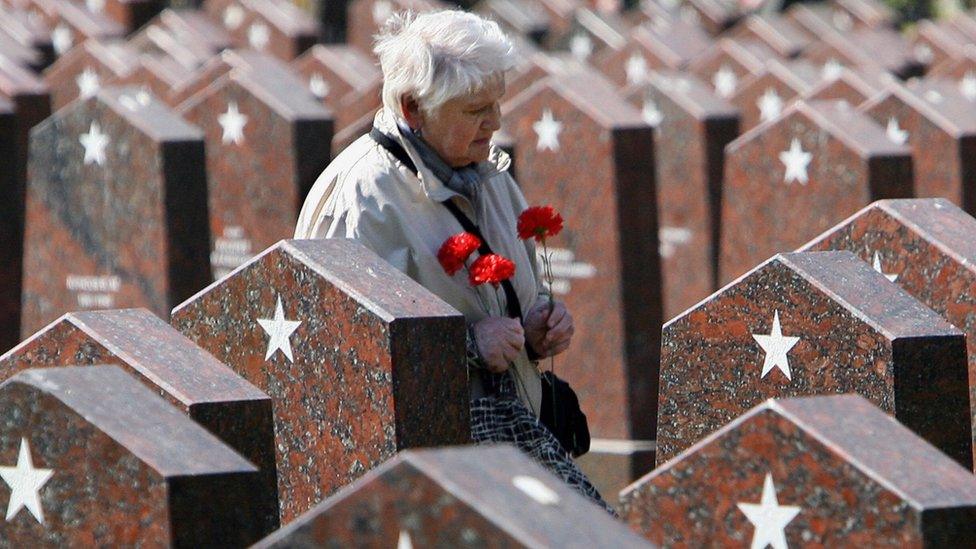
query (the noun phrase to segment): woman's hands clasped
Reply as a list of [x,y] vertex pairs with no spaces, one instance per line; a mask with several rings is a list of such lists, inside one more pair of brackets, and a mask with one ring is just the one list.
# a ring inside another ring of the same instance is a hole
[[568,348],[575,329],[573,318],[563,303],[559,301],[553,302],[551,314],[549,301],[540,298],[524,318],[525,334],[525,340],[530,347],[543,358],[560,354]]

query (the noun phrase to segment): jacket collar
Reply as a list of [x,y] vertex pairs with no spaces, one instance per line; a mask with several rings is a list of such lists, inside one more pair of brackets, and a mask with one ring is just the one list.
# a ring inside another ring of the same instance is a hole
[[[418,177],[426,195],[432,200],[442,202],[456,196],[464,199],[464,197],[447,187],[444,182],[440,181],[422,161],[419,154],[409,141],[400,132],[397,126],[395,115],[384,107],[376,115],[374,119],[374,127],[396,140],[404,149],[418,170]],[[489,153],[489,158],[477,165],[477,171],[486,185],[493,176],[508,170],[511,164],[510,156],[502,150],[492,144]]]

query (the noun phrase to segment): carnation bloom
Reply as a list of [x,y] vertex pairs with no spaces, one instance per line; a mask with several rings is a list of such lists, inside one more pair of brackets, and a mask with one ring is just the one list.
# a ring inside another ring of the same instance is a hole
[[497,288],[500,282],[508,279],[514,275],[515,271],[515,264],[510,260],[498,254],[490,254],[479,257],[469,268],[469,281],[474,287],[488,282]]
[[523,239],[534,238],[540,242],[546,238],[557,235],[562,229],[563,225],[563,220],[560,214],[554,210],[553,206],[536,206],[527,208],[519,217],[517,224],[517,230],[519,238]]
[[465,263],[471,254],[481,246],[481,242],[479,238],[471,233],[463,232],[451,236],[443,243],[437,254],[438,261],[449,276],[453,276],[457,271],[464,267]]

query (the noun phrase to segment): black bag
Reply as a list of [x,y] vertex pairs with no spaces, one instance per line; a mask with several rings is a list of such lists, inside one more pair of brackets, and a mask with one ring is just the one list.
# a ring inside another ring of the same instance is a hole
[[590,447],[590,436],[586,417],[579,405],[578,397],[569,384],[556,376],[551,372],[547,371],[542,373],[542,399],[540,421],[553,433],[564,449],[574,457],[578,457],[588,452]]
[[[555,436],[565,450],[575,457],[579,457],[589,451],[590,437],[586,417],[580,408],[578,397],[569,384],[549,372],[545,372],[541,375],[543,396],[540,413],[540,420]],[[400,144],[374,127],[369,134],[371,138],[388,151],[416,175],[418,170]],[[493,253],[488,243],[477,226],[453,202],[447,201],[442,203],[454,216],[465,231],[475,234],[482,242],[478,252],[484,256]],[[522,320],[521,307],[518,297],[510,281],[506,280],[501,283],[506,299],[509,317]]]

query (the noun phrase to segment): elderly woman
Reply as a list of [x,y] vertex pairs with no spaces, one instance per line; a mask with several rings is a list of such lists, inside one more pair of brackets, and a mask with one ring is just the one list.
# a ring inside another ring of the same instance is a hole
[[[606,505],[560,443],[538,418],[543,401],[542,384],[535,360],[564,352],[573,334],[573,319],[562,303],[551,304],[541,290],[532,242],[520,240],[516,233],[517,217],[528,205],[508,170],[509,158],[491,144],[492,135],[500,126],[499,103],[505,92],[505,72],[514,65],[514,48],[496,24],[460,10],[392,18],[378,38],[375,49],[384,75],[383,108],[376,116],[373,130],[342,152],[317,180],[301,211],[295,238],[347,237],[357,240],[463,313],[468,323],[468,363],[471,397],[472,436],[475,442],[512,442],[600,505]],[[513,260],[516,270],[506,290],[496,298],[490,285],[472,287],[462,274],[448,275],[437,259],[438,250],[447,238],[475,226],[493,252]]]

